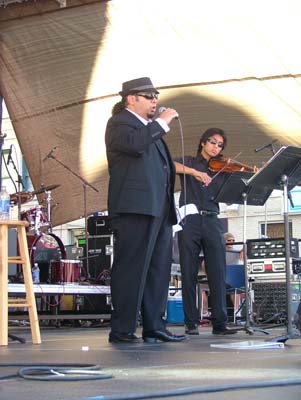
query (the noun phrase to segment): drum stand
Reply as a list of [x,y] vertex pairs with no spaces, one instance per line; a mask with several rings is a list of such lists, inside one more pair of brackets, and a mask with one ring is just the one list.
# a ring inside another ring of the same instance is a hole
[[[75,172],[68,166],[56,158],[53,154],[48,154],[48,158],[54,159],[56,162],[62,166],[68,171],[83,182],[83,188],[84,208],[84,217],[85,235],[85,239],[86,243],[85,244],[87,259],[86,263],[87,275],[88,279],[90,276],[89,268],[88,247],[88,241],[87,220],[87,197],[86,190],[88,186],[96,192],[100,192],[96,188],[85,180],[85,179]],[[49,208],[49,203],[48,205],[48,210]]]
[[[51,190],[47,190],[45,191],[46,197],[47,211],[47,215],[49,224],[48,231],[50,233],[52,233],[51,213]],[[41,210],[40,213],[42,213]]]

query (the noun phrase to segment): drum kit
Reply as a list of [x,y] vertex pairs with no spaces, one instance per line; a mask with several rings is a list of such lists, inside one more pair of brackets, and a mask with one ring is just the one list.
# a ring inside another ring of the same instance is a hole
[[51,218],[50,214],[51,210],[51,191],[59,187],[61,185],[51,185],[49,186],[43,186],[37,190],[32,192],[21,192],[10,195],[10,203],[13,205],[18,205],[20,206],[32,200],[34,196],[39,194],[46,193],[46,198],[47,208],[43,207],[39,205],[35,207],[22,212],[20,208],[19,213],[19,219],[23,220],[28,222],[29,224],[27,231],[28,232],[35,235],[39,235],[41,228],[47,227],[51,232]]
[[[51,214],[51,192],[61,185],[51,185],[49,186],[44,186],[32,192],[21,192],[10,195],[10,200],[12,205],[19,205],[19,219],[29,222],[27,230],[27,236],[29,248],[29,254],[32,268],[36,262],[40,269],[40,282],[58,284],[75,284],[80,282],[81,276],[82,260],[67,260],[65,246],[59,237],[52,233]],[[46,208],[40,205],[23,211],[20,210],[20,206],[32,200],[34,196],[44,193],[45,195]]]

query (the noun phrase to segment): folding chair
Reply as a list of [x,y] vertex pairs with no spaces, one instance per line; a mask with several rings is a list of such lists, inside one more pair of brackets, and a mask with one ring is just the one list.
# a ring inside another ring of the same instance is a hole
[[245,294],[245,276],[244,265],[240,264],[233,265],[227,265],[226,269],[226,273],[227,293],[234,293],[233,316],[233,322],[236,323],[237,314],[241,307],[241,301]]

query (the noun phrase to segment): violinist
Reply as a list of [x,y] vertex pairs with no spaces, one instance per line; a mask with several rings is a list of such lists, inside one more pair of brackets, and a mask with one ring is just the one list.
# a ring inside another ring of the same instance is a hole
[[186,215],[182,222],[182,229],[178,233],[178,237],[182,284],[182,294],[185,322],[185,332],[189,335],[199,335],[198,327],[199,317],[196,305],[196,285],[199,266],[199,253],[203,251],[210,294],[210,300],[212,316],[212,334],[217,335],[226,335],[236,333],[235,329],[230,329],[227,325],[226,290],[226,259],[225,244],[221,222],[218,217],[219,211],[219,205],[214,199],[226,177],[227,173],[222,171],[217,173],[210,170],[210,161],[221,158],[221,152],[226,147],[227,139],[225,132],[218,128],[209,128],[201,136],[196,156],[187,156],[174,159],[176,172],[180,177],[181,185],[180,206],[191,204],[195,205],[198,212],[194,214]]

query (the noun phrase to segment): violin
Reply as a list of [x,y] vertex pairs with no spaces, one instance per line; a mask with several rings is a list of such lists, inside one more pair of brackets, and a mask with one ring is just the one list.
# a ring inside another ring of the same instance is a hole
[[226,172],[230,173],[239,171],[250,172],[254,173],[257,172],[257,168],[252,166],[248,164],[242,163],[240,162],[227,157],[222,157],[218,159],[211,159],[209,162],[209,167],[210,171],[215,172]]

